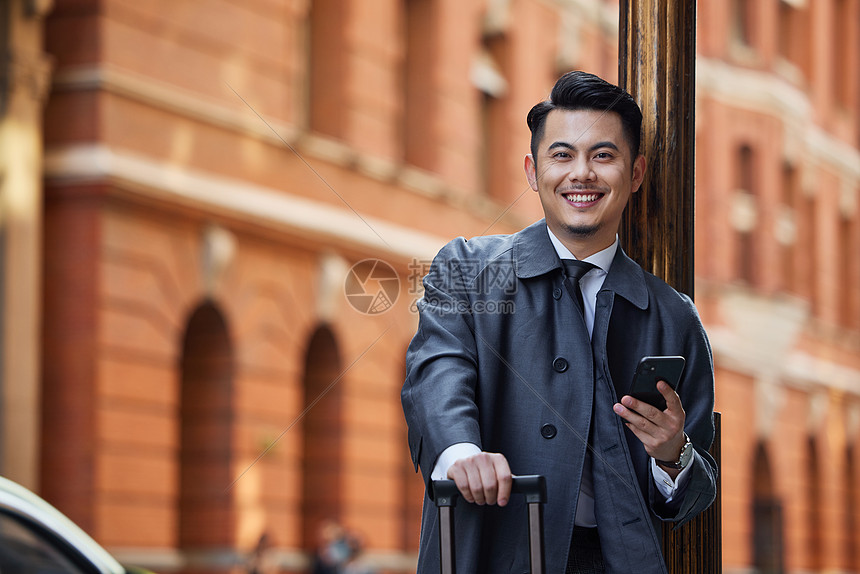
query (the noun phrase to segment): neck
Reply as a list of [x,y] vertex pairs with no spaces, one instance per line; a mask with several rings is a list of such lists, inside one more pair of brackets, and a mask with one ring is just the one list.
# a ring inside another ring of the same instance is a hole
[[578,260],[583,260],[592,255],[610,247],[615,242],[616,234],[614,233],[607,237],[600,233],[585,234],[583,233],[577,233],[565,228],[557,229],[551,227],[550,229],[559,240]]

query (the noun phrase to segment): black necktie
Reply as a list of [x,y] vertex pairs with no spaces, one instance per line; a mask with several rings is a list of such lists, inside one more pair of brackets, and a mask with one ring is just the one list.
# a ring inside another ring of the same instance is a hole
[[565,285],[570,295],[575,301],[580,312],[584,316],[583,298],[580,286],[580,279],[590,270],[596,268],[596,266],[587,262],[576,260],[563,259],[562,262],[564,266],[566,278]]
[[[584,553],[581,545],[587,541],[577,539],[587,533],[593,533],[597,531],[589,528],[575,530],[571,542],[571,546],[566,573],[570,574],[586,572],[591,573],[605,573],[599,549],[587,548],[585,552],[586,556],[580,556]],[[591,270],[597,268],[593,264],[577,260],[562,259],[565,272],[565,286],[584,319],[584,308],[583,297],[580,285],[580,279]],[[591,498],[595,498],[593,473],[592,448],[589,438],[586,448],[581,477],[580,491]]]

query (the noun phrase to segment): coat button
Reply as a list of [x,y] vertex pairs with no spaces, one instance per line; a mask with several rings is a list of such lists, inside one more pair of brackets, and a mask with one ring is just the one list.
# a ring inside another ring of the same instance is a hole
[[555,437],[557,433],[557,430],[555,426],[551,424],[544,424],[541,428],[540,432],[542,437],[546,439],[551,439]]
[[556,287],[553,291],[552,295],[556,300],[560,299],[563,293],[562,294],[562,289],[558,287]]
[[563,357],[557,357],[553,362],[553,369],[560,373],[565,372],[568,368],[568,362]]

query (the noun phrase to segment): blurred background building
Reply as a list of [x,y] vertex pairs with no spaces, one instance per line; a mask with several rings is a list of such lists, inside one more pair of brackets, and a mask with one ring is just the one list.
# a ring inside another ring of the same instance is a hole
[[[362,538],[366,562],[385,572],[413,572],[423,485],[409,463],[399,398],[421,276],[438,248],[453,237],[512,232],[540,217],[540,206],[521,172],[529,138],[524,116],[564,71],[576,68],[617,79],[618,1],[583,0],[3,0],[0,16],[0,270],[0,471],[46,497],[121,558],[164,572],[238,572],[264,534],[270,562],[283,571],[304,571],[324,523],[334,520]],[[860,0],[720,0],[698,5],[696,300],[714,346],[718,408],[723,414],[723,561],[726,572],[860,572],[860,43]]]

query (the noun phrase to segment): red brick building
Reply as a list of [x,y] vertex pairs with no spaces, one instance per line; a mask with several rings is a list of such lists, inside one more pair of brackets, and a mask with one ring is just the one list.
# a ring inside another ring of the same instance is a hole
[[697,300],[714,346],[717,374],[717,406],[723,413],[723,517],[724,565],[735,572],[754,566],[760,571],[860,572],[858,442],[860,383],[860,90],[860,6],[855,0],[703,3],[699,4],[697,98]]
[[[0,186],[4,286],[2,312],[2,472],[40,492],[119,556],[160,571],[236,572],[264,532],[270,537],[270,558],[286,571],[302,571],[321,523],[333,518],[363,537],[369,562],[389,571],[408,571],[414,563],[422,486],[408,461],[399,396],[421,271],[439,247],[452,237],[511,232],[540,217],[540,206],[521,173],[529,136],[524,117],[563,71],[578,68],[617,78],[618,3],[580,0],[197,0],[193,1],[57,0],[52,3],[9,0],[7,44],[16,66],[0,131],[6,176]],[[860,0],[736,0],[698,5],[696,299],[715,348],[718,408],[723,414],[723,563],[727,572],[860,572],[860,221]],[[367,259],[383,261],[397,273],[362,286]]]

